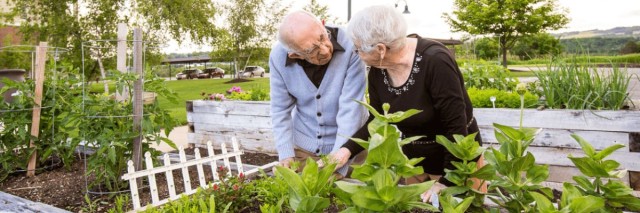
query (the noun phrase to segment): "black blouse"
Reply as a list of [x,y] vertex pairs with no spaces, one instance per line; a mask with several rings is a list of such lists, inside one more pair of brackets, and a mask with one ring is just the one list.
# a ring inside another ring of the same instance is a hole
[[[422,110],[423,111],[396,124],[404,138],[423,135],[424,137],[402,147],[404,153],[410,158],[425,157],[425,159],[416,166],[422,166],[425,172],[434,175],[444,175],[444,168],[455,169],[449,161],[456,160],[443,146],[435,143],[435,135],[443,135],[453,141],[453,134],[467,135],[469,133],[478,132],[478,127],[473,116],[473,109],[464,85],[463,77],[452,55],[444,45],[431,40],[419,38],[417,45],[412,69],[408,80],[402,85],[398,87],[391,86],[386,70],[371,67],[368,77],[368,87],[370,103],[379,113],[383,113],[382,103],[390,103],[390,113],[412,109]],[[343,147],[349,149],[354,156],[364,149],[354,141],[350,140]],[[366,125],[354,134],[354,138],[367,140],[370,136]],[[451,184],[442,177],[440,183]],[[475,137],[481,143],[480,134]],[[374,119],[371,114],[369,120]]]

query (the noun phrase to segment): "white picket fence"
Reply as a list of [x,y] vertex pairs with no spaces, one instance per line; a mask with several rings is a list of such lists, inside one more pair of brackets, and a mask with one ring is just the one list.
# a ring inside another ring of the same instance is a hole
[[[257,167],[245,172],[243,166],[241,159],[243,152],[239,147],[238,143],[235,137],[231,137],[232,148],[232,152],[228,152],[225,143],[220,143],[221,153],[218,154],[214,153],[214,149],[211,142],[207,142],[208,157],[201,157],[199,149],[195,149],[195,158],[188,161],[183,146],[179,147],[179,155],[180,163],[175,164],[171,164],[170,155],[166,152],[163,157],[164,166],[154,168],[153,164],[153,160],[149,152],[145,153],[145,160],[146,170],[136,171],[132,161],[128,160],[128,172],[122,176],[122,179],[129,182],[134,211],[142,210],[150,206],[155,207],[179,198],[183,195],[189,195],[194,194],[197,190],[191,188],[191,180],[188,167],[192,166],[196,166],[198,175],[199,186],[204,189],[212,185],[206,182],[204,168],[206,166],[210,166],[213,178],[213,183],[217,183],[219,179],[217,172],[217,161],[222,160],[225,168],[229,169],[228,176],[231,176],[232,165],[228,158],[235,158],[235,168],[236,174],[243,173],[246,177],[256,173],[261,169],[265,170],[276,165],[279,162],[274,162],[261,166]],[[147,177],[151,198],[151,203],[143,208],[141,205],[140,192],[137,179],[141,179]],[[162,199],[160,198],[155,175],[165,173],[169,197]],[[181,170],[184,187],[184,193],[177,195],[173,177],[173,170]]]

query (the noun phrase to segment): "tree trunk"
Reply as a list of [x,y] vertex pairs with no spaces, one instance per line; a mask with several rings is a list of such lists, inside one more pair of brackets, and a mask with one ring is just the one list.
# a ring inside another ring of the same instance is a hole
[[507,56],[506,39],[505,40],[504,36],[500,36],[500,45],[502,57],[502,64],[504,68],[507,68]]

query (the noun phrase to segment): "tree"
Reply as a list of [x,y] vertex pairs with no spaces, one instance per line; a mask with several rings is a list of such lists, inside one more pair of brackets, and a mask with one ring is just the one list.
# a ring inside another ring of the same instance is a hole
[[559,40],[551,35],[547,33],[540,33],[536,34],[523,37],[519,40],[516,43],[512,49],[512,52],[516,55],[522,60],[528,60],[542,56],[546,55],[550,55],[554,57],[558,55],[562,52],[562,47]]
[[237,78],[238,62],[245,65],[250,61],[253,54],[261,48],[267,47],[273,40],[277,31],[277,24],[285,14],[289,6],[283,6],[279,0],[275,0],[268,5],[262,0],[232,0],[222,4],[225,25],[221,26],[220,30],[212,44],[215,51],[211,51],[211,57],[214,58],[234,61],[234,70]]
[[[217,12],[212,2],[207,0],[160,1],[148,0],[59,0],[37,1],[7,0],[13,6],[11,15],[0,17],[6,20],[12,20],[21,14],[30,14],[22,16],[25,20],[20,27],[20,31],[26,41],[48,41],[50,46],[70,49],[61,58],[71,62],[74,67],[82,67],[83,42],[91,40],[115,40],[117,23],[126,23],[131,27],[141,27],[143,31],[146,50],[149,55],[158,51],[159,44],[167,42],[170,38],[180,42],[187,39],[197,43],[204,43],[214,37],[217,28],[211,18]],[[101,47],[87,52],[88,48],[84,49],[84,58],[93,60],[85,60],[84,65],[87,77],[93,77],[98,70],[99,64],[103,63],[101,70],[116,69],[109,62],[115,53],[112,42],[97,42],[92,44],[86,43],[84,45],[97,45]],[[89,12],[81,12],[80,7],[84,9]]]
[[330,23],[336,25],[342,25],[342,23],[338,21],[338,18],[336,17],[331,16],[328,12],[328,6],[324,5],[320,5],[317,1],[318,0],[310,0],[309,4],[304,7],[303,10],[307,11],[313,14],[319,19],[323,21],[323,23]]
[[620,54],[629,54],[636,53],[640,52],[640,48],[637,43],[633,41],[628,41],[620,51]]
[[514,44],[517,39],[523,36],[529,35],[548,30],[554,30],[559,29],[566,25],[569,20],[566,16],[567,12],[556,10],[558,7],[555,0],[455,0],[454,4],[455,8],[452,14],[445,13],[443,16],[454,31],[458,32],[463,31],[473,35],[483,35],[490,34],[498,38],[502,57],[502,63],[505,68],[507,65],[507,52]]
[[484,37],[486,38],[481,38],[474,41],[475,45],[474,48],[474,52],[478,58],[485,59],[483,60],[488,60],[495,59],[498,55],[499,45],[496,39],[491,37]]

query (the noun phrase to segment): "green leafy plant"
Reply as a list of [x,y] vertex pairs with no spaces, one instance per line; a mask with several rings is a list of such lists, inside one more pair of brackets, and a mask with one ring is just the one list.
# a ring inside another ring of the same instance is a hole
[[353,166],[354,170],[351,176],[363,182],[364,185],[342,181],[336,182],[337,187],[344,192],[337,191],[336,196],[351,207],[347,208],[344,212],[363,212],[367,211],[386,212],[393,212],[408,211],[415,208],[439,211],[434,207],[418,200],[420,195],[433,186],[434,181],[408,185],[398,186],[399,180],[424,173],[422,167],[413,167],[424,158],[409,159],[402,151],[401,146],[417,139],[422,136],[411,137],[401,140],[400,132],[396,126],[392,125],[420,112],[414,109],[404,112],[400,111],[390,114],[388,112],[390,105],[386,103],[382,106],[385,114],[380,114],[371,106],[363,102],[358,102],[366,107],[376,117],[367,125],[371,136],[368,141],[352,138],[369,152],[363,165]]
[[[5,86],[0,90],[0,94],[7,92],[11,88],[18,90],[12,93],[13,100],[10,104],[3,100],[3,96],[0,97],[0,181],[7,177],[7,175],[18,170],[26,170],[28,161],[33,151],[37,151],[37,169],[53,157],[60,160],[61,164],[67,167],[75,160],[74,152],[77,145],[76,141],[67,140],[77,134],[77,125],[80,117],[73,111],[78,108],[76,103],[80,100],[81,91],[76,85],[79,81],[79,76],[72,73],[76,72],[68,66],[63,65],[59,71],[51,73],[45,77],[41,107],[39,132],[37,138],[31,137],[32,116],[34,105],[34,93],[35,83],[29,79],[24,82],[16,82],[4,79]],[[36,145],[35,149],[28,146],[32,139]]]
[[465,88],[490,89],[495,89],[505,91],[512,91],[519,82],[517,78],[513,78],[509,70],[501,66],[481,60],[477,62],[469,62],[462,64],[461,70],[463,70],[463,76],[465,84]]
[[255,194],[254,199],[258,200],[262,204],[260,208],[263,213],[268,212],[287,212],[291,209],[286,208],[289,206],[288,201],[289,191],[289,187],[285,179],[280,176],[270,176],[260,169],[260,173],[257,178],[252,180],[250,183],[251,189]]
[[215,183],[209,188],[203,191],[206,193],[216,197],[216,205],[214,206],[216,210],[221,211],[241,212],[245,209],[250,208],[255,192],[246,179],[243,173],[236,174],[229,177],[228,173],[230,172],[228,168],[221,166],[217,167],[217,174],[219,179],[219,183]]
[[281,176],[288,185],[290,193],[289,194],[289,204],[292,209],[297,212],[321,212],[330,205],[330,199],[328,198],[330,190],[330,186],[333,185],[333,175],[336,165],[335,163],[324,166],[326,167],[319,168],[317,163],[312,158],[307,158],[306,164],[303,169],[301,174],[299,176],[294,170],[284,167],[276,166],[276,175]]
[[[83,118],[78,126],[80,137],[73,140],[84,140],[94,149],[95,153],[87,157],[87,175],[94,175],[95,179],[90,186],[103,186],[110,191],[120,190],[128,185],[120,179],[127,166],[127,159],[132,159],[133,139],[139,135],[138,131],[134,131],[133,124],[133,103],[131,99],[122,101],[115,100],[111,95],[101,94],[86,94],[83,103],[75,103],[84,107],[79,111]],[[153,103],[144,105],[141,127],[143,140],[142,147],[142,152],[150,152],[154,157],[160,154],[150,147],[150,143],[166,143],[170,146],[176,148],[175,144],[167,138],[169,132],[174,128],[176,121],[170,116],[168,111],[162,109],[155,100]],[[148,71],[145,83],[145,89],[169,100],[176,100],[175,94],[162,86],[164,79],[154,78]],[[123,87],[133,88],[133,83],[137,78],[135,74],[114,72],[112,81],[116,82],[116,88],[121,92]],[[160,135],[161,129],[165,129],[165,135]],[[134,96],[129,93],[129,97]]]
[[[470,99],[474,108],[492,108],[493,104],[491,101],[491,97],[495,97],[495,107],[498,108],[516,108],[516,109],[520,107],[520,97],[517,93],[494,89],[486,89],[469,88],[467,91]],[[536,108],[538,104],[539,97],[531,93],[528,92],[524,94],[525,102],[525,108]]]
[[[572,177],[577,184],[575,187],[580,194],[586,196],[593,196],[604,199],[605,208],[598,212],[618,212],[625,207],[633,211],[640,211],[640,199],[632,195],[632,189],[619,180],[627,174],[627,170],[618,170],[620,164],[614,160],[605,160],[606,157],[610,155],[616,150],[625,147],[621,144],[615,144],[597,152],[586,140],[577,135],[573,134],[572,137],[579,143],[586,155],[583,157],[577,157],[569,156],[570,159],[583,175]],[[608,179],[607,183],[603,183],[603,179]],[[570,184],[564,184],[572,187]]]
[[[486,165],[478,169],[476,159],[484,153],[485,148],[480,147],[479,143],[475,140],[476,133],[464,137],[460,135],[454,135],[455,143],[443,136],[439,135],[436,137],[436,141],[445,147],[448,151],[463,162],[451,162],[455,166],[454,170],[445,169],[445,178],[457,186],[445,188],[442,192],[443,198],[443,202],[446,203],[450,200],[454,200],[448,196],[456,196],[465,199],[461,204],[463,206],[473,204],[473,211],[481,211],[485,208],[483,207],[485,195],[478,189],[473,187],[474,183],[470,178],[476,178],[485,181],[494,180],[496,171],[492,164]],[[443,209],[447,212],[447,205],[443,204]],[[451,208],[455,209],[455,204],[451,203]],[[470,198],[471,201],[465,201]],[[464,211],[455,211],[459,213]],[[469,204],[464,203],[469,202]]]
[[[172,201],[166,204],[159,208],[149,208],[142,212],[147,213],[161,213],[168,212],[172,213],[185,212],[201,212],[216,213],[216,202],[214,194],[207,193],[203,190],[199,188],[196,193],[190,196],[181,196],[180,199]],[[228,208],[226,208],[220,211],[224,213],[228,212]],[[227,207],[231,204],[232,203],[228,203]]]
[[535,72],[540,83],[540,87],[544,96],[547,107],[559,109],[590,109],[601,110],[605,109],[616,110],[621,109],[628,98],[627,91],[631,77],[621,68],[615,64],[611,64],[612,66],[611,71],[600,70],[594,65],[584,65],[579,64],[575,61],[567,62],[557,60],[547,65],[547,72]]

